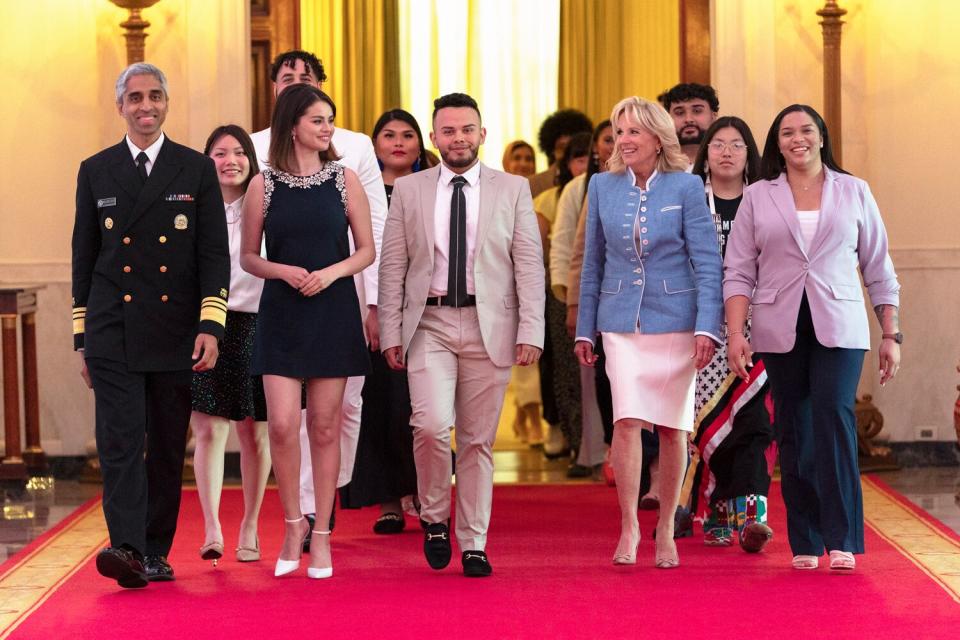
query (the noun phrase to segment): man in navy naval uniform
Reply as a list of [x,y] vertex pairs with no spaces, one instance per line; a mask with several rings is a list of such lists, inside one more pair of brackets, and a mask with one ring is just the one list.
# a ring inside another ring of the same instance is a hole
[[172,141],[161,130],[168,108],[167,81],[160,68],[137,62],[121,72],[116,84],[116,105],[128,128],[123,141],[81,162],[78,176],[72,262],[73,327],[76,349],[81,352],[81,375],[95,393],[96,437],[103,479],[103,508],[112,544],[97,556],[97,570],[126,588],[145,587],[148,581],[173,581],[174,573],[166,559],[172,544],[179,511],[182,473],[191,402],[192,371],[205,371],[215,366],[226,317],[230,264],[223,200],[212,160]]

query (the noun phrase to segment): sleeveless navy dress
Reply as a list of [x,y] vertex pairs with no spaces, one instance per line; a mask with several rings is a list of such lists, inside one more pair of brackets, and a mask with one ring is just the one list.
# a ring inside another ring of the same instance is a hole
[[[250,372],[255,375],[276,375],[294,378],[348,377],[366,375],[370,368],[358,300],[353,277],[342,277],[313,297],[306,297],[281,279],[266,279],[260,303]],[[302,267],[311,272],[331,265],[350,257],[344,167],[337,162],[327,162],[319,172],[309,176],[297,176],[271,169],[264,170],[264,231],[266,238],[267,259],[273,262]]]

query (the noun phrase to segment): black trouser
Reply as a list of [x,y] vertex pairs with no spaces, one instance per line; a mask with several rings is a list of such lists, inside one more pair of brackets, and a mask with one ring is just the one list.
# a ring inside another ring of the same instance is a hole
[[767,496],[771,480],[766,453],[774,437],[774,430],[766,404],[768,386],[764,388],[739,409],[733,418],[731,431],[721,442],[711,456],[709,466],[716,480],[716,485],[711,494],[712,501],[725,500],[753,494]]
[[779,438],[782,490],[787,512],[788,536],[793,554],[820,556],[825,548],[863,554],[864,547],[862,493],[859,474],[856,424],[854,411],[855,395],[865,352],[859,349],[827,348],[817,342],[807,300],[804,295],[798,316],[796,343],[790,352],[777,354],[763,353],[774,399],[774,414]]
[[96,408],[96,439],[103,480],[103,507],[112,547],[126,546],[144,554],[167,555],[172,545],[179,511],[187,430],[190,418],[192,370],[162,372],[130,372],[125,363],[90,357],[86,362],[93,384]]

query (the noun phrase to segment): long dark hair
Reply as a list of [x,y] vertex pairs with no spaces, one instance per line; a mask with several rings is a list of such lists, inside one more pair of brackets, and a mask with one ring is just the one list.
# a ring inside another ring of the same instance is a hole
[[832,147],[828,131],[825,122],[818,112],[808,105],[800,104],[793,104],[783,109],[775,118],[768,132],[763,152],[760,169],[760,179],[771,180],[776,178],[785,171],[786,165],[778,146],[779,131],[783,118],[790,113],[801,111],[809,115],[819,130],[823,142],[823,146],[820,151],[821,161],[823,165],[839,173],[849,174],[841,168],[832,155]]
[[228,135],[234,137],[239,143],[249,161],[250,165],[247,177],[242,184],[242,189],[245,194],[251,180],[259,171],[259,166],[254,145],[248,133],[240,126],[233,124],[227,124],[215,128],[208,138],[203,151],[204,155],[209,156],[214,145],[223,137]]
[[705,133],[697,153],[693,168],[692,173],[699,176],[706,182],[707,168],[707,157],[709,149],[709,144],[720,129],[731,127],[738,131],[747,147],[746,152],[746,162],[744,170],[746,183],[751,184],[760,179],[760,168],[761,160],[755,140],[749,127],[745,121],[735,116],[723,116],[714,121]]
[[573,135],[570,139],[558,163],[556,180],[557,190],[557,197],[561,194],[565,187],[574,177],[569,167],[570,160],[590,155],[592,150],[592,134],[587,132],[581,132]]
[[[601,167],[599,161],[599,157],[596,151],[596,147],[599,141],[601,135],[605,129],[612,127],[611,121],[607,119],[599,123],[594,129],[591,140],[591,152],[587,167],[585,179],[585,185],[588,185],[592,176],[605,170],[605,167]],[[584,188],[580,204],[581,208],[587,196],[587,188]]]
[[[329,105],[334,116],[336,115],[336,107],[331,98],[317,87],[305,84],[296,84],[286,88],[278,96],[271,122],[271,139],[268,156],[270,166],[281,171],[290,172],[289,162],[293,153],[292,129],[312,104],[322,101]],[[325,162],[336,160],[340,158],[332,142],[327,150],[319,153],[320,159]]]
[[[418,158],[411,168],[414,173],[430,166],[428,160],[421,130],[414,116],[408,112],[402,109],[396,108],[387,111],[380,116],[374,126],[372,134],[372,138],[375,144],[378,136],[384,127],[393,120],[401,121],[409,125],[417,135],[419,148]],[[382,171],[383,163],[378,159],[378,163]]]

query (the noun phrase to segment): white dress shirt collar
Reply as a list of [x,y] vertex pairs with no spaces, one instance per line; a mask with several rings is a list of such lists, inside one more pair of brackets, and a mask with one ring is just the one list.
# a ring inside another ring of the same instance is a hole
[[157,140],[145,149],[141,149],[130,140],[129,136],[124,136],[135,163],[138,155],[142,151],[147,154],[148,161],[146,167],[148,175],[152,170],[160,150],[165,140],[165,136],[162,131]]
[[441,163],[439,180],[442,185],[448,186],[454,177],[461,175],[465,178],[469,186],[474,187],[478,184],[480,177],[480,173],[481,163],[478,161],[465,172],[461,174],[457,174],[450,169],[445,164]]

